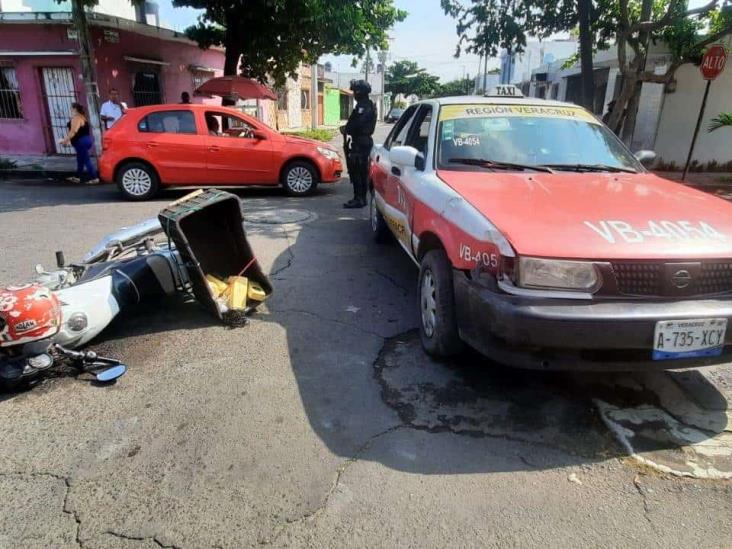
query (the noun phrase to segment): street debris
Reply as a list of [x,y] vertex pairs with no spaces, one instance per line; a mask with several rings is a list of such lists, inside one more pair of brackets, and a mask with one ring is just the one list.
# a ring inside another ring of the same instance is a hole
[[575,473],[571,473],[568,477],[568,481],[576,484],[580,485],[584,484],[582,482]]
[[238,197],[229,193],[212,189],[192,193],[171,204],[161,211],[158,219],[150,219],[108,235],[85,255],[81,262],[67,265],[62,252],[56,252],[57,270],[47,271],[39,264],[36,268],[36,279],[31,283],[0,288],[0,387],[14,388],[24,383],[36,381],[55,365],[70,364],[80,372],[93,374],[99,382],[113,381],[125,373],[128,367],[117,359],[101,357],[92,351],[76,351],[100,334],[125,307],[172,295],[191,295],[214,315],[230,326],[240,326],[272,292],[272,285],[261,269],[247,241]]

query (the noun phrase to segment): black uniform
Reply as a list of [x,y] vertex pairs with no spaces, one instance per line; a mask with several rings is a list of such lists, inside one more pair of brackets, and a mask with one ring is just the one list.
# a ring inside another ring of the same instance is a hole
[[367,84],[359,82],[352,85],[356,99],[356,104],[343,130],[347,140],[351,138],[346,151],[348,172],[354,188],[354,198],[343,206],[351,208],[365,207],[367,203],[369,157],[373,142],[372,136],[375,129],[377,114],[376,105],[367,97],[371,87]]

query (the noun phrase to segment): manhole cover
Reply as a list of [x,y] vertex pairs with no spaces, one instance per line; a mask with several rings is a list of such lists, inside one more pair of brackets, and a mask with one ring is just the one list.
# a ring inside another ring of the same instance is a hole
[[244,213],[244,220],[250,223],[265,224],[284,224],[301,223],[309,221],[313,219],[315,214],[307,210],[291,209],[274,209],[272,210],[262,210]]

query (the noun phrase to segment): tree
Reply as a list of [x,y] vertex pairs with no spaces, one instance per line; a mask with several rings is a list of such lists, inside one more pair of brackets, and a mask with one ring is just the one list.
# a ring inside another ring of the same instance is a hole
[[[582,104],[588,108],[593,109],[594,76],[592,66],[592,51],[594,40],[592,29],[592,22],[596,15],[591,0],[516,0],[509,2],[501,0],[470,0],[469,5],[462,0],[441,0],[441,4],[445,12],[457,19],[457,33],[459,38],[455,56],[460,56],[461,51],[494,57],[499,53],[499,49],[504,49],[509,53],[521,53],[526,45],[528,36],[540,39],[547,38],[556,32],[572,30],[579,25],[580,35],[580,57],[582,61]],[[598,0],[604,2],[609,0]]]
[[283,84],[287,76],[295,75],[301,62],[314,64],[323,54],[349,54],[362,57],[368,49],[385,49],[388,44],[387,30],[407,16],[406,12],[395,7],[392,0],[361,0],[357,2],[344,2],[340,0],[173,0],[174,6],[188,6],[204,10],[196,25],[186,29],[186,34],[203,48],[218,46],[225,47],[225,75],[240,74],[263,81],[272,78],[278,86]]
[[[688,10],[688,0],[589,0],[589,11],[586,0],[514,0],[508,3],[501,0],[471,0],[469,5],[464,4],[464,0],[441,0],[444,11],[458,19],[457,30],[459,38],[456,56],[463,49],[468,52],[496,56],[500,47],[510,52],[522,52],[528,35],[542,40],[556,32],[574,30],[580,23],[580,38],[583,75],[583,102],[589,107],[591,59],[587,54],[590,44],[595,49],[607,49],[612,43],[616,45],[619,68],[622,76],[622,87],[611,112],[608,125],[617,132],[622,127],[624,140],[628,143],[632,137],[642,82],[670,83],[681,64],[692,62],[698,62],[705,47],[732,32],[732,10],[725,0],[710,0],[706,5]],[[662,40],[671,50],[672,61],[662,75],[646,69],[646,62],[651,45]],[[589,40],[587,29],[586,12],[589,12]]]
[[405,60],[400,60],[395,62],[387,68],[386,75],[385,91],[391,95],[391,104],[394,104],[394,99],[396,95],[401,94],[405,96],[413,95],[422,96],[429,96],[434,94],[439,88],[439,77],[428,74],[424,68],[420,68],[416,62]]
[[465,95],[473,92],[474,84],[474,80],[471,78],[459,78],[447,82],[443,84],[440,84],[434,96],[437,97],[445,97]]
[[[672,81],[678,68],[685,63],[699,63],[705,47],[732,32],[732,10],[722,5],[722,0],[712,0],[705,5],[694,9],[688,9],[687,0],[674,0],[659,2],[648,0],[633,1],[629,0],[617,0],[617,9],[606,14],[599,21],[600,27],[608,31],[613,24],[616,29],[616,39],[619,68],[623,78],[623,84],[610,116],[608,125],[616,131],[622,124],[624,140],[629,143],[634,127],[641,85],[644,81],[666,84]],[[672,60],[664,73],[647,70],[645,61],[651,44],[662,40],[667,44],[672,54]]]
[[708,132],[714,131],[723,127],[728,127],[732,128],[732,112],[725,113],[720,113],[716,118],[712,119],[710,123],[708,128]]

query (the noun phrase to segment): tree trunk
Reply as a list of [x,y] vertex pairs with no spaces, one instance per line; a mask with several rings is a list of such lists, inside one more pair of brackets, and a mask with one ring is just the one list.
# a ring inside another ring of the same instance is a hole
[[98,85],[96,81],[95,68],[93,60],[93,50],[91,36],[82,0],[72,0],[72,20],[77,32],[81,69],[85,92],[87,107],[87,119],[93,134],[96,153],[98,157],[101,151],[102,130],[100,118]]
[[628,147],[631,147],[634,133],[638,109],[642,87],[642,82],[638,81],[633,88],[633,92],[628,100],[622,128],[621,138]]
[[[635,84],[633,88],[633,93],[628,101],[621,138],[627,146],[631,147],[634,134],[638,108],[640,101],[643,83],[640,78],[636,78]],[[650,33],[647,31],[640,31],[638,38],[642,48],[642,59],[636,59],[631,64],[637,75],[641,72],[645,72],[650,40]],[[649,21],[652,16],[653,0],[642,0],[640,21]]]
[[592,0],[577,0],[579,23],[580,56],[582,89],[581,100],[584,107],[594,113],[594,89],[593,54],[592,50],[593,38],[591,30],[590,13]]
[[[227,14],[227,26],[224,39],[225,56],[224,71],[224,76],[237,76],[239,73],[239,64],[241,56],[241,51],[235,31],[235,23],[233,14]],[[230,98],[222,97],[222,106],[228,106],[235,105],[236,102]]]
[[635,90],[636,83],[635,72],[631,73],[623,74],[623,85],[620,93],[616,99],[607,125],[617,134],[619,134],[621,128],[625,117],[626,107]]

